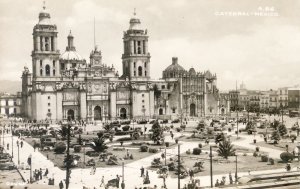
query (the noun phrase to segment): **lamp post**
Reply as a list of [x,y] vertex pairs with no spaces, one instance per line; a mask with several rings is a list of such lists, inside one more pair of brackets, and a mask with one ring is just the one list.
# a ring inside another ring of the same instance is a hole
[[235,181],[237,184],[238,180],[238,176],[237,165],[237,154],[235,154],[236,170],[235,171]]
[[212,153],[212,146],[210,146],[210,156],[209,154],[210,160],[210,176],[211,184],[211,188],[213,188],[213,173],[212,160],[212,156],[213,158]]
[[12,146],[11,144],[12,148],[12,159],[14,157],[13,150],[13,132],[12,127],[13,129],[13,123],[11,121],[11,134]]
[[83,155],[84,161],[83,165],[85,168],[85,142],[83,142],[83,148],[84,154]]
[[146,122],[145,115],[146,109],[144,108],[142,108],[142,111],[144,115],[144,133],[143,131],[144,137],[144,141],[146,139],[145,132],[146,132],[145,127],[145,120]]
[[124,160],[122,163],[122,179],[121,188],[124,189],[125,189],[124,176]]
[[20,165],[19,152],[19,141],[17,141],[18,154],[18,165]]

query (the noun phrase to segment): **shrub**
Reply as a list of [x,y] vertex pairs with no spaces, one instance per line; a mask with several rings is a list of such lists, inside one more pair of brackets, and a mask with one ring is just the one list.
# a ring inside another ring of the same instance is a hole
[[247,156],[247,153],[243,153],[243,156]]
[[56,143],[56,144],[54,148],[54,152],[58,154],[64,153],[64,152],[66,149],[66,144],[63,142],[60,142]]
[[186,154],[190,155],[191,153],[190,149],[189,148],[186,152]]
[[261,155],[261,161],[264,162],[268,162],[268,156],[266,155]]
[[181,132],[183,130],[180,128],[176,128],[176,130],[177,132]]
[[129,125],[125,125],[127,126],[123,126],[122,129],[124,131],[129,131],[130,127]]
[[202,143],[199,143],[198,146],[200,148],[202,148]]
[[74,148],[74,152],[79,153],[81,150],[81,145],[75,145]]
[[293,160],[293,158],[294,158],[292,153],[286,152],[284,152],[280,154],[280,158],[281,158],[283,162],[287,162],[291,160]]
[[193,150],[193,154],[196,155],[200,155],[202,151],[200,148],[194,148]]
[[143,152],[147,152],[148,150],[148,146],[144,145],[140,146],[140,151]]
[[291,140],[296,140],[297,136],[295,134],[291,134],[290,136]]
[[36,141],[33,145],[34,148],[40,148],[41,144],[40,143],[36,143]]
[[222,158],[228,159],[229,156],[233,156],[235,153],[235,148],[234,150],[233,146],[230,141],[223,140],[219,145],[219,147],[217,151],[219,156],[224,157]]
[[269,158],[269,161],[272,166],[273,164],[274,166],[275,162],[273,158]]
[[169,142],[165,142],[166,147],[169,147]]
[[149,148],[148,152],[151,153],[157,153],[158,151],[158,149],[154,148]]
[[260,147],[257,146],[256,148],[256,152],[259,152]]

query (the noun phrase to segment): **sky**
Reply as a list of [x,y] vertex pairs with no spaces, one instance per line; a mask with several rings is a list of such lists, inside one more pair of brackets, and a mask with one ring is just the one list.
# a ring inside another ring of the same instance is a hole
[[[162,72],[172,61],[172,57],[178,57],[179,64],[188,69],[192,67],[201,72],[208,70],[217,74],[218,86],[221,90],[235,89],[236,83],[244,82],[248,89],[265,90],[288,86],[293,86],[300,83],[300,1],[293,0],[162,0],[56,0],[46,0],[46,8],[51,16],[51,22],[57,25],[58,31],[58,48],[62,54],[67,44],[67,34],[72,30],[75,45],[78,53],[88,61],[90,53],[94,46],[94,17],[96,32],[96,43],[102,52],[103,62],[109,65],[113,65],[122,74],[122,64],[121,57],[123,49],[122,35],[129,27],[129,22],[135,7],[137,16],[141,21],[142,27],[148,30],[149,38],[149,51],[151,55],[150,66],[150,78],[158,79],[162,77]],[[32,32],[34,25],[38,23],[38,15],[42,8],[43,0],[0,0],[0,80],[9,80],[20,81],[24,66],[32,67],[30,54],[33,48]],[[265,13],[265,16],[255,16],[256,13]],[[240,15],[243,13],[249,16]]]

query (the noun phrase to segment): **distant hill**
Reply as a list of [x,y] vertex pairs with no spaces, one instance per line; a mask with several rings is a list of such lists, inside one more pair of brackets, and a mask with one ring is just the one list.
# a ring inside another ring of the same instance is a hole
[[21,81],[16,81],[4,80],[0,80],[0,92],[5,92],[13,94],[17,94],[15,93],[20,92],[22,91],[22,85]]

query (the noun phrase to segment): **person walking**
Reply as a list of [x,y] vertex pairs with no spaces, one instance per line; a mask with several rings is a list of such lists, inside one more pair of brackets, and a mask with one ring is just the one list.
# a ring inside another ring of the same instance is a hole
[[119,188],[120,180],[120,179],[119,175],[116,175],[116,182],[117,188]]
[[145,176],[144,175],[144,170],[143,165],[140,170],[141,170],[141,177]]
[[101,181],[100,188],[102,185],[105,186],[104,180],[104,176],[102,176]]
[[20,143],[21,149],[23,146],[23,141],[21,141]]
[[62,181],[60,181],[59,186],[60,189],[63,189],[64,187],[64,185]]

